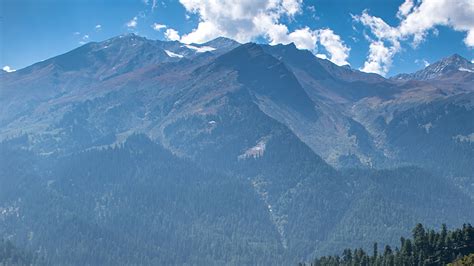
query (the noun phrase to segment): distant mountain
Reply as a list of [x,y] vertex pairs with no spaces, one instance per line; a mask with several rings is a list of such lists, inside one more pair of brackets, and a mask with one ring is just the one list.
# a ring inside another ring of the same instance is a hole
[[222,264],[290,264],[350,246],[369,246],[374,239],[382,243],[394,243],[417,222],[433,225],[444,223],[456,225],[473,219],[474,194],[472,120],[474,105],[471,73],[464,71],[447,72],[438,78],[426,80],[407,80],[389,79],[336,65],[292,44],[271,46],[252,43],[241,44],[226,38],[218,38],[202,45],[152,40],[128,33],[102,42],[89,43],[69,52],[0,77],[0,238],[10,238],[21,247],[41,253],[52,264]]
[[454,55],[447,57],[428,66],[422,70],[416,72],[411,74],[400,74],[393,77],[390,79],[399,80],[428,80],[443,77],[441,76],[447,75],[458,72],[474,73],[474,64],[465,58],[455,53]]
[[[126,34],[98,43],[90,43],[65,54],[38,63],[8,75],[2,75],[0,97],[0,120],[3,125],[0,130],[2,140],[28,131],[38,138],[53,138],[57,141],[37,141],[33,143],[47,153],[63,145],[57,137],[57,126],[65,131],[65,112],[71,112],[71,107],[89,100],[97,100],[113,92],[118,93],[123,97],[129,97],[131,87],[147,90],[152,87],[162,87],[160,101],[132,107],[144,111],[159,103],[168,106],[173,101],[178,105],[167,107],[169,111],[187,102],[178,98],[186,91],[198,90],[207,101],[223,93],[217,89],[213,95],[202,86],[218,76],[211,73],[221,67],[236,75],[235,82],[246,87],[261,110],[267,115],[290,128],[294,133],[327,162],[336,167],[379,167],[391,165],[395,161],[406,161],[398,142],[392,142],[389,122],[411,108],[449,97],[472,92],[473,72],[457,70],[472,68],[472,64],[456,55],[429,66],[425,71],[442,74],[443,79],[415,80],[386,79],[377,75],[364,73],[347,67],[340,67],[328,61],[317,58],[311,52],[297,49],[294,44],[273,46],[252,44],[240,46],[236,41],[221,37],[204,44],[186,44],[151,40],[132,34]],[[160,113],[161,118],[139,116],[118,124],[98,123],[93,131],[86,130],[94,142],[108,134],[116,135],[137,130],[152,135],[177,113]],[[454,141],[456,135],[467,136],[466,129],[453,135],[443,136],[444,141]],[[191,81],[202,73],[209,73],[198,83]],[[203,101],[191,98],[187,101],[200,105]],[[189,88],[190,84],[195,84],[193,89]],[[140,101],[149,102],[141,97]],[[144,129],[144,122],[149,123]]]

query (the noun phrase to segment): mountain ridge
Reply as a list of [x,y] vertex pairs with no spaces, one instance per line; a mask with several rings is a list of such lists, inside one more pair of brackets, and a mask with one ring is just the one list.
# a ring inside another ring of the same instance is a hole
[[[472,166],[474,156],[472,146],[474,91],[467,72],[458,72],[436,81],[414,80],[409,81],[393,80],[336,65],[292,44],[271,46],[253,43],[241,44],[221,38],[202,44],[156,41],[127,34],[98,43],[91,43],[25,71],[0,76],[0,155],[3,163],[0,167],[0,237],[12,236],[16,243],[51,255],[51,261],[61,264],[114,264],[139,257],[144,264],[290,264],[350,246],[369,246],[366,236],[383,243],[393,243],[418,221],[432,226],[443,222],[455,225],[474,219],[469,211],[474,205]],[[59,243],[60,249],[72,253],[53,252]],[[137,243],[148,243],[144,249]]]

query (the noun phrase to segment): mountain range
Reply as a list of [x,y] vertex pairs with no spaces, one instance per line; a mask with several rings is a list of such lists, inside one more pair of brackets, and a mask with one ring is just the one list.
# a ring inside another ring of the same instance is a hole
[[345,247],[370,246],[375,239],[380,243],[395,243],[418,222],[431,226],[446,223],[455,227],[474,219],[474,64],[458,55],[449,56],[417,72],[387,78],[336,65],[294,45],[243,44],[221,37],[203,44],[196,44],[151,40],[128,33],[105,41],[89,43],[69,52],[0,76],[0,236],[13,240],[19,246],[34,250],[52,264],[289,264],[328,254],[337,254]]

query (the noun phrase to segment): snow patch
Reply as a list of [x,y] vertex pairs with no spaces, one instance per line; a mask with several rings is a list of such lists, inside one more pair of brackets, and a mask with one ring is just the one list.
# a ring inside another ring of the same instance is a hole
[[184,45],[186,48],[194,50],[198,53],[201,53],[208,52],[216,50],[216,48],[208,46],[203,46],[199,47],[191,45]]
[[170,51],[168,50],[164,50],[166,54],[170,57],[179,58],[183,58],[183,55],[178,54]]

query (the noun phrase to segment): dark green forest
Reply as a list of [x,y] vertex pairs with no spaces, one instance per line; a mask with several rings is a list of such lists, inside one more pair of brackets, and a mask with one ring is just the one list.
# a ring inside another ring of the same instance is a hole
[[[293,265],[308,258],[342,252],[345,247],[361,247],[369,251],[373,242],[395,245],[401,236],[408,237],[411,228],[419,221],[430,228],[445,222],[450,227],[472,221],[470,200],[443,179],[416,168],[402,168],[382,171],[368,170],[337,171],[327,166],[316,156],[304,161],[300,154],[306,151],[294,142],[289,143],[278,140],[275,134],[267,144],[268,155],[263,158],[234,162],[236,171],[218,171],[205,164],[198,165],[186,159],[177,157],[145,136],[135,135],[117,147],[91,150],[59,157],[39,156],[21,148],[26,138],[13,139],[0,145],[0,156],[5,163],[0,164],[0,200],[3,215],[0,221],[0,238],[9,239],[19,250],[8,244],[9,254],[20,254],[17,258],[27,258],[41,257],[45,265],[111,265],[130,264],[153,265]],[[279,149],[284,150],[295,160],[288,164],[279,164]],[[454,255],[448,255],[449,263],[460,255],[455,249]],[[293,178],[284,178],[297,171],[302,174]],[[283,187],[294,187],[288,193]],[[16,257],[8,255],[10,261]]]
[[471,264],[464,264],[464,262],[468,263],[473,259],[464,256],[474,253],[474,228],[469,224],[464,224],[461,228],[450,231],[444,223],[439,233],[432,229],[427,229],[421,224],[417,224],[412,231],[412,238],[407,238],[401,237],[399,247],[394,248],[387,244],[382,250],[375,241],[372,251],[368,251],[361,248],[351,249],[345,249],[341,255],[331,256],[324,256],[316,259],[310,263],[300,263],[300,265],[322,266],[351,265],[433,265],[445,265],[454,261],[453,265],[473,265]]

